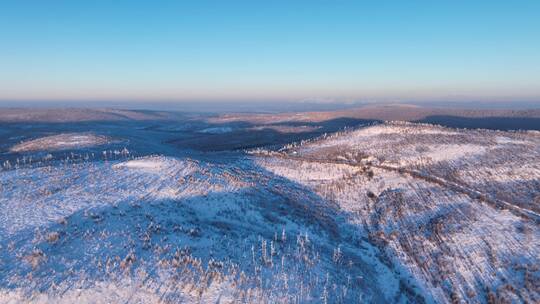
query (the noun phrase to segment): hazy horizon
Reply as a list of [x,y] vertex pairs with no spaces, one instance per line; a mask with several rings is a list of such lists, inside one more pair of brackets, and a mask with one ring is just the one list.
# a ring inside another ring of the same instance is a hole
[[275,101],[269,102],[229,101],[181,101],[177,102],[171,101],[167,102],[157,101],[152,102],[124,101],[87,101],[83,102],[63,101],[4,101],[0,100],[0,108],[22,108],[35,109],[58,108],[84,108],[97,109],[102,108],[138,110],[212,113],[232,113],[236,112],[259,113],[295,112],[316,111],[330,111],[351,109],[369,106],[405,105],[435,108],[481,109],[521,110],[540,109],[540,102],[530,101],[516,101],[511,103],[503,102],[476,101],[472,102],[412,102],[332,102],[310,101]]

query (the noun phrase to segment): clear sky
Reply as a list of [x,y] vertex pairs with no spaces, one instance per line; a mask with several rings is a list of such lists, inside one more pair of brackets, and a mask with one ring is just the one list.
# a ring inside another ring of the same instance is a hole
[[540,1],[497,1],[313,1],[204,1],[34,0],[0,0],[0,100],[317,100],[341,101],[376,100],[540,100]]

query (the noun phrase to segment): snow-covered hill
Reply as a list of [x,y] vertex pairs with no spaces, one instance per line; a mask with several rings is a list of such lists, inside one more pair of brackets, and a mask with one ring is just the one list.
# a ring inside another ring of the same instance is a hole
[[202,300],[206,302],[231,301],[259,302],[354,301],[364,298],[374,302],[385,302],[410,298],[409,294],[400,289],[401,279],[377,258],[378,250],[359,235],[354,227],[343,221],[339,210],[301,185],[273,175],[253,164],[252,159],[240,158],[227,165],[217,165],[186,159],[153,156],[118,162],[96,162],[4,171],[0,175],[1,198],[0,235],[1,252],[0,257],[0,301],[37,301],[43,298],[52,303],[82,301],[98,297],[104,303],[127,297],[152,304],[158,299],[174,302]]
[[450,129],[428,125],[404,123],[385,123],[334,134],[287,147],[279,152],[258,150],[247,155],[239,153],[215,153],[196,158],[151,155],[136,157],[126,153],[116,157],[43,162],[33,165],[5,166],[0,171],[0,303],[40,302],[51,303],[151,303],[218,302],[277,303],[432,303],[509,301],[534,303],[540,301],[540,235],[538,214],[540,207],[540,133]]
[[492,302],[495,298],[502,301],[534,303],[540,301],[540,215],[540,132],[508,132],[448,129],[436,126],[405,123],[386,123],[339,134],[294,146],[280,153],[256,153],[265,156],[257,161],[260,166],[276,174],[305,185],[349,214],[349,220],[368,233],[370,239],[392,263],[397,272],[410,274],[420,283],[424,294],[430,294],[438,302]]

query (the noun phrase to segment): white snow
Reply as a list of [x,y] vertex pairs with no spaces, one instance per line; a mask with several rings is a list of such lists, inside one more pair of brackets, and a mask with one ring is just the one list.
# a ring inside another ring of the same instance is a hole
[[427,157],[433,161],[438,162],[448,160],[453,160],[468,156],[469,157],[479,156],[483,155],[487,148],[483,146],[479,145],[471,144],[445,144],[441,145],[429,145],[429,151],[425,153],[419,152],[417,157],[414,158]]
[[[533,160],[540,159],[540,136],[530,132],[508,132],[481,130],[455,130],[438,127],[405,123],[389,123],[341,133],[290,147],[279,153],[260,153],[257,162],[264,169],[311,188],[315,193],[335,203],[349,214],[349,221],[369,236],[392,261],[395,271],[418,283],[421,293],[436,302],[451,303],[454,296],[466,302],[486,302],[487,295],[486,288],[499,299],[526,299],[530,302],[537,302],[540,298],[538,290],[531,287],[540,277],[540,230],[537,223],[540,206],[540,166]],[[477,199],[480,194],[488,199]]]
[[[244,298],[246,302],[268,302],[319,301],[327,283],[344,287],[326,292],[330,299],[354,299],[360,296],[378,301],[388,301],[400,293],[398,277],[373,254],[378,251],[355,234],[325,202],[305,189],[262,170],[249,159],[240,159],[221,165],[163,156],[151,156],[123,161],[90,162],[79,164],[64,163],[54,166],[0,171],[0,207],[0,246],[6,250],[0,251],[0,264],[10,266],[0,268],[0,298],[18,302],[34,302],[91,301],[95,297],[112,302],[128,297],[142,303],[170,297],[172,302],[210,301]],[[342,245],[343,265],[332,261],[332,251],[343,242],[334,235],[336,231],[356,241]],[[140,272],[148,274],[143,285],[128,283]],[[367,282],[359,286],[353,281],[347,281],[349,277],[361,277]],[[161,270],[170,273],[174,280],[161,276]],[[32,283],[19,278],[33,276]],[[384,287],[368,282],[386,282]],[[212,270],[211,264],[224,265]],[[117,276],[126,273],[127,278]]]
[[[62,161],[33,166],[0,170],[0,303],[38,303],[197,302],[298,303],[339,302],[416,303],[417,296],[429,303],[450,303],[456,298],[464,302],[487,302],[488,290],[501,299],[538,302],[540,295],[534,284],[540,279],[540,227],[524,210],[535,211],[540,201],[540,164],[540,133],[448,129],[434,126],[403,123],[385,123],[294,145],[282,152],[259,151],[248,156],[223,155],[228,159],[214,162],[167,156],[149,156],[119,160],[76,162]],[[498,200],[506,204],[504,209],[493,204]],[[64,147],[69,140],[59,140]]]
[[51,151],[78,148],[83,148],[107,144],[113,140],[105,136],[88,133],[63,133],[56,135],[48,136],[22,142],[10,148],[10,151],[15,152],[44,151]]
[[174,160],[167,159],[162,157],[146,157],[143,158],[125,161],[114,165],[113,168],[117,169],[121,169],[125,168],[126,169],[137,170],[147,172],[158,173],[165,169],[172,167],[181,166],[182,164],[181,162]]
[[229,127],[212,127],[210,128],[206,128],[199,131],[201,133],[218,134],[222,134],[232,132],[233,128]]

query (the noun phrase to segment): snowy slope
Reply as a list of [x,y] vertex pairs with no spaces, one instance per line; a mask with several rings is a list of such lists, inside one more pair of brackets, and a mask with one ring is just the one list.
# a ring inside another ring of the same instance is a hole
[[[309,187],[350,214],[349,220],[357,225],[359,230],[367,231],[369,238],[392,262],[396,271],[410,274],[421,284],[424,294],[431,294],[437,302],[488,302],[494,299],[504,301],[533,303],[540,301],[540,232],[537,213],[540,194],[540,135],[536,132],[504,132],[480,130],[456,130],[427,125],[404,123],[386,123],[331,136],[293,146],[281,153],[259,152],[258,164],[274,173]],[[508,190],[507,195],[502,197],[501,193]]]
[[225,302],[241,299],[247,302],[287,302],[354,301],[364,298],[373,302],[406,301],[413,296],[400,288],[404,283],[378,257],[378,250],[359,235],[342,217],[339,210],[300,185],[278,177],[258,167],[250,159],[240,158],[228,165],[216,165],[192,160],[158,156],[152,156],[133,160],[74,164],[67,163],[51,167],[30,168],[2,171],[0,175],[2,213],[0,217],[0,287],[0,301],[88,302],[97,296],[103,303],[128,298],[147,303],[154,303],[157,299],[173,302],[201,300],[214,303],[219,299]]

